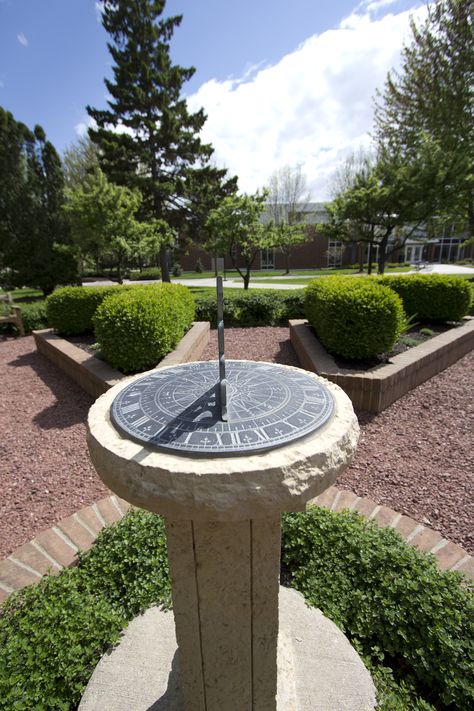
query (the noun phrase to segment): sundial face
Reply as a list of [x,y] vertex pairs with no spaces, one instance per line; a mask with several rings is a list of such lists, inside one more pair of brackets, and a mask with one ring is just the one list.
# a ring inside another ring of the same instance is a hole
[[227,420],[222,420],[219,387],[219,364],[215,361],[186,364],[154,372],[134,381],[120,392],[113,402],[111,410],[112,421],[117,429],[127,437],[153,448],[179,454],[201,456],[234,456],[261,452],[288,444],[317,430],[331,417],[334,405],[331,393],[318,381],[302,370],[290,369],[280,365],[247,361],[227,360],[226,365],[227,395]]

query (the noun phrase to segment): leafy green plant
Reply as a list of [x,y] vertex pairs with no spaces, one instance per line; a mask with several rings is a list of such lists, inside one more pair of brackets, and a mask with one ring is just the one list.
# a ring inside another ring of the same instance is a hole
[[[408,546],[392,529],[380,529],[351,512],[336,514],[313,506],[306,513],[283,515],[282,558],[285,578],[341,627],[369,667],[377,687],[378,711],[448,711],[473,707],[472,669],[473,600],[470,591],[459,584],[459,574],[439,572],[434,561]],[[44,579],[38,584],[14,593],[0,610],[0,711],[74,711],[95,666],[109,646],[117,641],[121,631],[131,619],[154,603],[169,607],[171,596],[163,518],[145,511],[134,511],[119,523],[103,529],[91,550],[81,555],[78,566]]]
[[104,357],[112,366],[126,373],[139,372],[155,366],[168,353],[173,349],[191,325],[194,318],[194,299],[186,287],[176,284],[161,284],[159,285],[141,285],[129,290],[112,294],[103,300],[93,316],[96,337]]
[[198,258],[195,265],[195,272],[200,274],[203,273],[204,269],[201,258]]
[[285,514],[283,518],[282,560],[293,586],[301,592],[310,604],[317,606],[343,630],[360,653],[385,676],[386,690],[403,682],[405,695],[420,697],[426,705],[386,706],[381,708],[392,709],[430,708],[443,709],[468,709],[474,704],[472,640],[474,631],[472,593],[460,586],[457,574],[440,572],[433,558],[423,555],[405,543],[392,528],[381,529],[351,512],[336,514],[311,506],[305,514]]
[[[226,326],[273,326],[279,324],[287,324],[289,319],[304,317],[304,290],[296,290],[289,292],[278,292],[274,290],[268,290],[250,291],[231,294],[226,290],[224,294],[224,319]],[[196,320],[209,321],[214,325],[217,319],[217,308],[216,295],[212,294],[195,294],[196,310]]]
[[129,620],[152,604],[170,605],[170,594],[164,526],[161,518],[152,514],[142,512],[131,514],[116,526],[106,528],[99,536],[95,546],[81,557],[78,567],[62,571],[61,575],[43,578],[39,585],[26,588],[11,596],[0,610],[0,710],[6,711],[63,711],[75,709],[96,664],[108,647],[116,641]]
[[435,335],[435,331],[428,327],[422,327],[419,332],[424,336],[431,337]]
[[172,275],[175,277],[179,277],[182,275],[183,271],[182,267],[181,266],[177,261],[173,266],[172,271]]
[[[35,330],[43,329],[49,327],[45,300],[29,303],[25,302],[20,304],[23,323],[25,334],[28,334]],[[0,333],[6,333],[16,334],[19,332],[13,323],[0,324]]]
[[134,271],[130,272],[130,279],[135,281],[146,280],[157,280],[161,279],[161,269],[158,267],[148,267],[138,271]]
[[414,275],[376,277],[379,283],[392,289],[401,297],[405,311],[410,316],[416,313],[418,320],[433,321],[458,321],[468,314],[474,299],[474,290],[468,280],[455,276],[434,274],[426,275]]
[[403,328],[404,316],[402,301],[392,290],[371,280],[346,277],[324,277],[311,282],[306,289],[305,310],[309,322],[328,351],[349,359],[358,359],[369,358],[391,350]]
[[50,324],[60,335],[76,335],[93,332],[93,316],[97,308],[107,296],[125,289],[134,288],[128,286],[78,287],[66,287],[55,290],[47,299],[47,316]]

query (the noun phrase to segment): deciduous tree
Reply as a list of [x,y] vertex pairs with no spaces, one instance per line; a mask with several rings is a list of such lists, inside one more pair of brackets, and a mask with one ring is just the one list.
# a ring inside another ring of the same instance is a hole
[[261,218],[264,211],[267,198],[266,193],[257,193],[253,195],[240,195],[224,198],[220,206],[210,212],[206,225],[209,236],[205,246],[213,253],[223,255],[228,254],[234,267],[244,281],[244,289],[248,289],[250,278],[250,271],[258,252],[262,249],[273,246],[275,238],[273,223],[263,224]]
[[12,114],[0,108],[0,266],[8,271],[8,279],[12,285],[37,287],[47,294],[58,284],[74,281],[76,277],[76,264],[69,247],[69,230],[62,211],[64,180],[60,158],[52,144],[48,141],[42,128],[37,125],[32,132],[23,124],[15,120]]

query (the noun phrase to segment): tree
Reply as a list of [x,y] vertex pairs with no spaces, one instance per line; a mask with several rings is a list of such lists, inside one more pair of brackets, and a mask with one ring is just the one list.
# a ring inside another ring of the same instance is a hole
[[37,125],[32,132],[23,124],[14,120],[12,114],[0,109],[0,266],[8,271],[8,280],[13,285],[40,288],[45,295],[51,292],[58,283],[68,283],[76,279],[76,264],[71,252],[68,227],[62,211],[64,181],[60,159],[52,144],[48,141],[42,128]]
[[439,147],[439,158],[443,163],[444,183],[440,184],[437,205],[438,214],[458,222],[460,217],[468,222],[470,236],[474,236],[474,29],[473,0],[440,0],[428,6],[426,21],[419,27],[411,20],[411,43],[403,50],[401,70],[388,75],[383,93],[378,96],[375,117],[376,136],[378,143],[411,161],[427,138]]
[[[370,247],[378,247],[378,272],[383,275],[388,256],[403,246],[408,238],[418,231],[438,209],[440,188],[446,181],[445,167],[440,157],[441,148],[426,138],[417,156],[408,161],[405,155],[396,154],[391,150],[380,149],[374,165],[368,164],[355,174],[352,185],[337,195],[327,207],[330,217],[329,225],[321,226],[326,231],[343,238],[353,235],[368,242]],[[372,257],[369,248],[369,265]]]
[[118,281],[122,283],[123,269],[128,259],[142,251],[156,250],[165,238],[165,231],[163,225],[155,223],[145,224],[139,222],[136,218],[142,199],[138,191],[110,183],[99,168],[95,173],[87,176],[82,184],[72,190],[68,190],[65,210],[70,220],[73,237],[81,257],[91,256],[97,265],[103,257],[112,258],[117,269]]
[[92,142],[88,136],[83,136],[65,150],[63,158],[63,168],[66,188],[71,189],[77,188],[85,182],[88,176],[96,172],[99,166],[99,152],[97,146]]
[[250,271],[258,252],[262,249],[273,246],[275,238],[273,223],[263,225],[261,218],[265,209],[266,193],[257,193],[253,195],[240,195],[224,198],[220,206],[210,212],[206,225],[209,236],[205,246],[216,254],[228,254],[234,267],[244,281],[244,289],[248,289],[250,278]]
[[[300,226],[305,221],[304,213],[310,198],[310,194],[307,188],[307,177],[302,173],[300,164],[294,167],[287,165],[275,171],[269,178],[267,212],[273,222],[279,229],[275,231],[276,241],[274,246],[280,249],[285,257],[285,274],[290,273],[290,260],[292,248],[307,241],[311,238],[311,233]],[[297,229],[291,229],[296,225],[300,225]]]
[[[96,122],[98,128],[88,131],[92,141],[99,146],[101,166],[109,179],[116,183],[139,189],[143,197],[141,208],[142,220],[164,220],[176,230],[183,228],[195,209],[199,214],[199,204],[203,194],[212,194],[214,207],[226,195],[236,191],[236,179],[225,180],[226,171],[211,167],[208,162],[213,152],[212,146],[200,142],[199,134],[207,118],[202,110],[190,114],[185,100],[180,97],[182,85],[194,75],[194,68],[183,68],[171,62],[169,44],[175,28],[181,23],[181,16],[162,19],[165,0],[104,0],[102,22],[111,39],[108,47],[113,60],[114,81],[104,80],[111,98],[108,111],[87,107],[88,113]],[[170,281],[166,244],[162,243],[160,257],[163,281]]]

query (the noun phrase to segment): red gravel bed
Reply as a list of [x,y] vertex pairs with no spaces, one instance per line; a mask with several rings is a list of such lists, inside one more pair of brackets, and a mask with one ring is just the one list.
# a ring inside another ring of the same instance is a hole
[[[89,461],[85,439],[85,422],[92,399],[64,374],[35,350],[33,338],[0,340],[0,559],[64,517],[110,493],[97,476]],[[362,496],[367,496],[429,525],[473,555],[474,551],[472,491],[474,411],[472,380],[474,368],[473,352],[445,371],[408,394],[384,412],[374,416],[361,414],[362,435],[354,462],[336,483]],[[299,365],[290,342],[287,328],[226,329],[226,357],[273,361],[290,365]],[[202,359],[217,358],[217,340],[213,331],[210,343]]]

